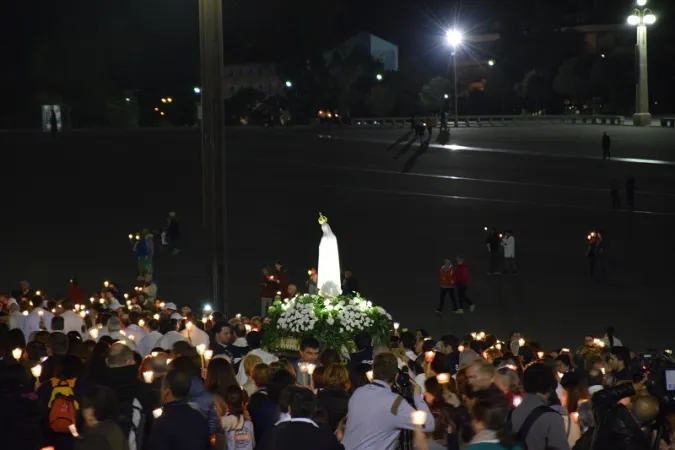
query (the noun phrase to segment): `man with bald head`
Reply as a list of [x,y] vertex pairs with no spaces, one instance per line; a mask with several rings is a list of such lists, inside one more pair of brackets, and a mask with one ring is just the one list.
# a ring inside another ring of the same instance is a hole
[[[124,418],[117,422],[122,426],[125,436],[128,436],[132,429],[145,425],[142,435],[147,437],[153,420],[152,411],[160,406],[152,391],[150,385],[143,383],[138,377],[138,367],[135,362],[134,353],[128,346],[120,342],[116,342],[111,346],[109,355],[106,360],[107,368],[103,373],[99,383],[110,388],[114,391],[118,401],[118,409],[116,417]],[[143,417],[139,417],[135,412],[141,413]]]

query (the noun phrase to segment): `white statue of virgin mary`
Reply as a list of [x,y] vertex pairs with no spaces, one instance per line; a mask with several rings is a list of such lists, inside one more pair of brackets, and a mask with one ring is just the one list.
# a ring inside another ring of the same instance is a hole
[[341,276],[339,255],[337,238],[332,231],[327,218],[320,212],[318,221],[321,226],[323,234],[319,247],[318,278],[317,284],[321,295],[328,296],[336,296],[341,295]]

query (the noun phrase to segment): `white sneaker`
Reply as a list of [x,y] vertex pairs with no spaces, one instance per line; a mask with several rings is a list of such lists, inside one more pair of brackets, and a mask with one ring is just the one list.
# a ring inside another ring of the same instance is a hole
[[464,314],[464,310],[460,308],[460,309],[455,310],[454,313],[457,314]]
[[470,309],[469,307],[470,312],[474,312],[475,310],[475,304],[470,305]]

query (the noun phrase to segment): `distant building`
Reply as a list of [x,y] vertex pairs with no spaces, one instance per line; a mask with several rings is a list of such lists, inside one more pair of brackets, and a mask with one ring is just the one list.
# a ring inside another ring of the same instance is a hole
[[262,92],[269,96],[278,95],[284,95],[284,84],[277,72],[275,64],[271,63],[251,63],[247,64],[226,64],[224,67],[224,92],[225,98],[232,98],[236,93],[245,88],[252,88]]
[[379,60],[383,64],[384,70],[391,71],[398,71],[398,46],[379,37],[367,32],[360,32],[360,33],[345,41],[336,47],[336,48],[324,53],[324,57],[328,62],[333,56],[334,52],[338,52],[342,58],[346,58],[354,49],[359,47],[363,49],[375,59]]

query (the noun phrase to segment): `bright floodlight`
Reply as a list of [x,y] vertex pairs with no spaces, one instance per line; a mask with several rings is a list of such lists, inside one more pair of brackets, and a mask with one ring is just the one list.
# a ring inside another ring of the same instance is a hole
[[457,30],[448,30],[446,36],[448,42],[451,46],[455,47],[462,43],[462,33]]
[[290,81],[286,81],[285,83],[286,87],[290,88],[291,86],[292,88],[292,82]]
[[491,59],[491,60],[488,61],[488,65],[490,66],[494,66],[495,65],[495,61]]
[[647,2],[647,0],[637,0],[637,5],[640,6],[645,6]]
[[651,25],[655,23],[656,21],[656,16],[652,14],[646,14],[643,19],[644,23],[647,25]]
[[201,92],[201,88],[197,86],[196,85],[193,89],[194,93],[196,94],[200,94]]
[[627,19],[628,24],[634,26],[638,25],[640,22],[640,18],[636,15],[632,14],[634,15],[630,15]]
[[376,76],[376,78],[378,81],[382,81],[383,77],[382,74],[378,73]]
[[444,98],[447,99],[449,98],[449,95],[448,94],[444,94]]

